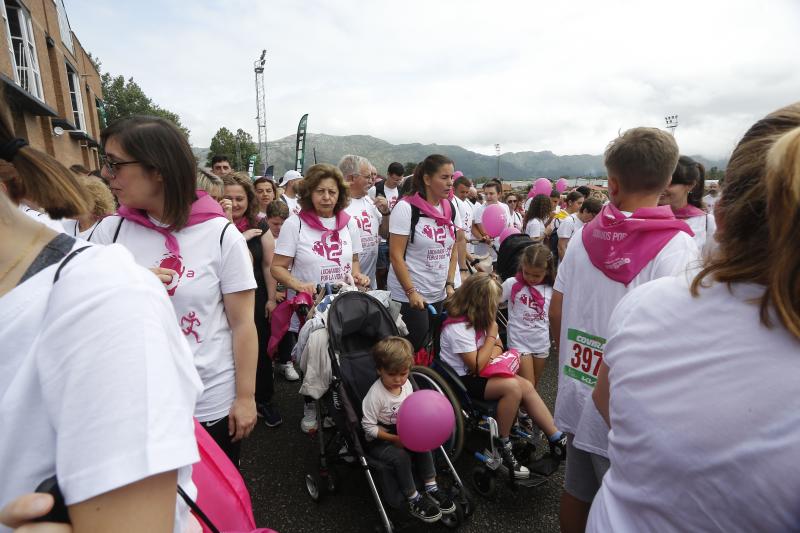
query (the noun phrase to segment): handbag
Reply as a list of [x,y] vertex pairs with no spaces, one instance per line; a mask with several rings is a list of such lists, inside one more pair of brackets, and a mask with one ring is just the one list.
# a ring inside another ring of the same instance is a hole
[[515,349],[509,349],[500,355],[490,360],[479,373],[480,377],[486,378],[499,377],[515,377],[518,371],[520,364],[520,359],[519,352]]

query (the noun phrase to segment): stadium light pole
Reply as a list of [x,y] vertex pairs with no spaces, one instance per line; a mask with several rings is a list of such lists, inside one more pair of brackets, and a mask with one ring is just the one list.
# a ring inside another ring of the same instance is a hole
[[257,108],[257,122],[259,150],[259,154],[262,160],[262,167],[259,175],[265,175],[267,167],[267,137],[266,114],[266,101],[265,96],[264,73],[265,58],[266,50],[263,49],[260,58],[254,62]]
[[499,181],[500,177],[500,158],[501,148],[499,143],[495,144],[495,148],[497,161],[497,178]]
[[675,130],[678,126],[678,114],[674,115],[669,115],[665,117],[666,128],[670,130],[671,133],[674,137]]

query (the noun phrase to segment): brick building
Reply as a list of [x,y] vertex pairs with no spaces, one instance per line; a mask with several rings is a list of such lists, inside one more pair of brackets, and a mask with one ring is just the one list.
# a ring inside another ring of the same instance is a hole
[[4,51],[0,50],[0,83],[4,85],[6,105],[10,107],[17,135],[28,140],[29,144],[52,155],[65,165],[80,164],[90,169],[99,168],[97,139],[103,126],[102,93],[100,75],[75,35],[71,32],[63,0],[0,0],[2,23],[0,29]]

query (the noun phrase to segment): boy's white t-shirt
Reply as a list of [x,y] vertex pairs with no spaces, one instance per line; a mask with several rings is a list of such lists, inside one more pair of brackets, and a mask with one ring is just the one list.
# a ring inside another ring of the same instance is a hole
[[800,524],[800,397],[797,393],[797,380],[800,375],[800,342],[781,326],[772,312],[773,329],[761,324],[759,300],[766,288],[752,284],[714,284],[693,297],[689,291],[690,279],[681,276],[657,280],[634,290],[620,301],[612,316],[605,362],[609,368],[611,429],[608,450],[611,465],[591,509],[587,532],[767,531],[772,532],[796,531]]
[[[508,303],[508,322],[507,326],[508,342],[508,347],[516,349],[521,353],[549,353],[550,348],[549,315],[549,308],[552,295],[552,287],[545,284],[535,285],[536,290],[544,297],[544,308],[539,312],[526,286],[522,287],[515,296],[514,301]],[[513,286],[517,280],[512,277],[504,281],[501,301],[509,301]]]
[[[244,238],[238,230],[223,217],[217,217],[173,233],[179,244],[181,257],[175,257],[166,250],[164,236],[156,231],[127,220],[123,221],[116,240],[131,252],[137,263],[147,268],[160,267],[174,269],[178,274],[166,288],[174,309],[178,324],[193,352],[195,365],[206,388],[196,408],[195,417],[202,423],[226,417],[235,398],[235,371],[232,334],[224,308],[223,295],[257,288],[252,263]],[[92,243],[111,244],[121,218],[115,215],[103,219],[92,236]],[[150,219],[155,225],[161,224],[154,219]],[[224,229],[224,239],[219,244]]]
[[[563,294],[561,329],[559,344],[558,387],[554,416],[556,426],[562,431],[575,434],[574,444],[581,449],[606,456],[607,427],[589,398],[593,390],[609,331],[609,316],[620,299],[634,288],[654,279],[683,273],[698,260],[699,253],[693,239],[686,233],[679,231],[627,286],[611,280],[592,265],[582,241],[583,227],[578,229],[570,240],[565,256],[559,267],[554,289]],[[582,417],[585,404],[589,412]]]
[[[193,492],[190,465],[199,460],[192,419],[195,403],[202,389],[189,347],[176,325],[174,313],[162,286],[153,274],[136,265],[130,254],[120,244],[108,247],[94,246],[71,259],[62,270],[58,282],[53,282],[58,263],[42,270],[0,298],[0,427],[5,428],[0,434],[0,509],[22,494],[31,492],[44,480],[56,474],[67,505],[78,503],[156,474],[179,469],[179,482]],[[86,242],[76,242],[73,249],[86,246]],[[10,530],[0,524],[0,532]]]
[[[482,224],[482,219],[485,209],[490,205],[500,205],[504,208],[506,217],[506,227],[511,227],[512,223],[512,215],[507,205],[501,202],[496,202],[496,204],[491,204],[485,203],[478,206],[475,210],[473,216],[473,222],[476,224]],[[493,261],[497,261],[497,255],[494,249],[485,243],[480,243],[475,245],[475,253],[478,255],[490,254]],[[493,238],[494,248],[499,249],[500,244],[499,237]]]
[[709,213],[704,215],[689,218],[684,220],[689,226],[695,234],[694,238],[695,242],[700,250],[703,257],[707,257],[713,252],[717,245],[715,237],[716,227],[715,218],[713,214]]
[[[473,238],[471,230],[474,217],[474,207],[471,202],[461,200],[456,197],[454,197],[455,204],[457,205],[460,215],[461,222],[461,227],[465,233],[465,237],[468,241]],[[473,246],[468,244],[468,250]]]
[[465,322],[461,322],[448,325],[442,329],[440,337],[440,358],[454,369],[459,376],[467,375],[470,371],[460,354],[473,352],[483,345],[484,337],[484,333],[479,333],[477,337],[474,328]]
[[[409,239],[406,250],[405,260],[413,285],[427,303],[436,303],[445,299],[445,287],[452,253],[457,253],[454,249],[456,235],[454,226],[450,225],[440,226],[432,219],[421,213],[415,228],[414,242]],[[401,201],[396,204],[389,222],[389,233],[409,237],[411,226],[411,204],[406,201]],[[393,300],[401,302],[409,302],[408,298],[394,271],[394,267],[390,266],[387,284]],[[437,211],[441,212],[439,207],[433,207]]]
[[368,196],[357,199],[351,198],[346,211],[356,223],[360,234],[361,251],[358,255],[361,273],[369,276],[371,281],[371,288],[377,288],[376,279],[376,268],[380,238],[378,230],[383,217]]
[[545,227],[544,222],[537,218],[532,218],[526,223],[525,233],[529,236],[534,239],[539,239],[544,238],[545,232]]
[[386,431],[390,425],[397,425],[397,414],[403,401],[414,392],[411,384],[408,380],[402,387],[399,395],[395,396],[388,391],[379,378],[372,385],[362,401],[362,425],[367,441],[377,440],[379,425]]
[[[399,187],[392,189],[388,187],[384,186],[384,192],[390,214],[399,199]],[[376,187],[372,186],[368,191],[367,195],[374,201],[377,195]],[[382,236],[379,241],[382,243],[388,242]]]
[[38,211],[23,203],[20,203],[18,207],[20,211],[21,211],[38,222],[43,224],[58,233],[65,233],[64,227],[60,220],[54,220],[46,213]]
[[558,238],[571,239],[577,229],[583,226],[583,222],[578,217],[577,213],[573,213],[563,220],[559,226],[557,232]]

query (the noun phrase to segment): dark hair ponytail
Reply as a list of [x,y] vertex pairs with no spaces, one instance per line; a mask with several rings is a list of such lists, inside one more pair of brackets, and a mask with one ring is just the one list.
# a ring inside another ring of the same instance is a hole
[[436,174],[443,165],[450,164],[454,164],[452,160],[445,156],[437,154],[433,154],[428,156],[420,163],[416,167],[412,176],[413,192],[417,192],[424,197],[426,196],[426,189],[424,179],[424,175],[432,176]]
[[705,186],[705,170],[703,165],[687,156],[680,156],[678,163],[672,176],[672,184],[694,185],[688,195],[688,203],[695,207],[702,208],[704,204],[702,200]]

